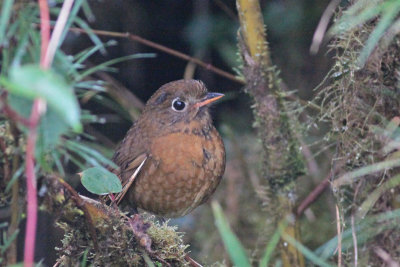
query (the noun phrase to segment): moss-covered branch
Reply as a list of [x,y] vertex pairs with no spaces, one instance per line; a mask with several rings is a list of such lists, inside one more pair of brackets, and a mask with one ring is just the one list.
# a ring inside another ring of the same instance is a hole
[[[282,85],[277,70],[272,64],[270,57],[262,15],[258,0],[238,0],[237,5],[241,27],[239,37],[239,44],[244,64],[243,71],[247,83],[245,89],[254,99],[254,107],[255,123],[263,148],[262,174],[275,196],[272,202],[276,216],[276,222],[292,213],[295,202],[293,196],[296,177],[303,173],[303,164],[295,137],[292,133],[290,120],[284,107]],[[294,247],[281,245],[281,256],[284,266],[304,266],[304,258]],[[294,219],[287,229],[285,233],[299,240],[296,222]]]

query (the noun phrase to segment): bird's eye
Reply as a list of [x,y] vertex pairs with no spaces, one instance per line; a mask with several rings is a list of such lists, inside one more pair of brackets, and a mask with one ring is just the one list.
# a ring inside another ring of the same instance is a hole
[[183,111],[185,109],[186,105],[186,103],[185,102],[180,100],[177,98],[172,101],[172,106],[173,110],[178,111]]

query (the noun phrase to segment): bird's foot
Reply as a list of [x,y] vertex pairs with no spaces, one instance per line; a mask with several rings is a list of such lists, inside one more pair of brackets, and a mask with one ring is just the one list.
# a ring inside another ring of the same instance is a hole
[[150,236],[146,233],[149,228],[151,223],[148,223],[144,222],[142,217],[138,214],[133,214],[128,220],[129,225],[130,225],[133,232],[133,233],[139,242],[140,246],[144,248],[146,252],[154,257],[166,266],[171,266],[170,264],[163,259],[158,256],[151,248],[152,241]]
[[147,252],[152,253],[154,252],[151,248],[151,241],[152,243],[150,236],[146,233],[150,226],[150,223],[148,223],[144,222],[142,217],[138,214],[133,214],[128,220],[130,226],[133,232],[133,233],[139,242],[139,243]]

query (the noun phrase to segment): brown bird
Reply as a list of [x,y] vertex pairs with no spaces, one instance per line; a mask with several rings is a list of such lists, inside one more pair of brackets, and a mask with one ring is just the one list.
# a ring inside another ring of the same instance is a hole
[[136,170],[140,169],[132,184],[128,186],[128,190],[124,199],[132,207],[137,207],[163,217],[177,217],[185,215],[206,201],[213,193],[220,182],[225,169],[225,151],[223,141],[212,123],[208,108],[210,104],[224,95],[217,93],[208,93],[207,89],[202,82],[195,80],[178,80],[164,85],[156,91],[148,101],[139,119],[134,123],[117,149],[112,159],[119,167],[118,175],[123,185],[128,183]]

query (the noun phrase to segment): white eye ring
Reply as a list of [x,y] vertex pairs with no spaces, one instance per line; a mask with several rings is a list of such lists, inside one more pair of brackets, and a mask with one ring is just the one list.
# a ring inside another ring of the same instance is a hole
[[187,104],[183,101],[178,98],[176,98],[172,101],[172,105],[171,106],[173,110],[178,112],[182,112],[187,108]]

